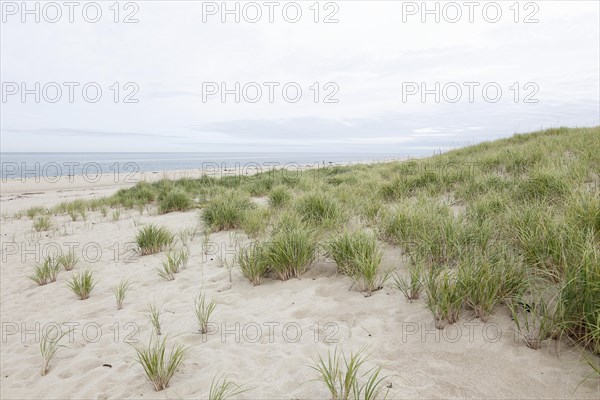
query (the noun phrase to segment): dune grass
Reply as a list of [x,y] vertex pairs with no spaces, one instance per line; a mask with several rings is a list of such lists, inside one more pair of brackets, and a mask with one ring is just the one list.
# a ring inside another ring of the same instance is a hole
[[298,278],[307,271],[316,258],[316,238],[314,230],[295,218],[284,218],[276,227],[273,235],[269,239],[268,250],[268,263],[271,271],[273,271],[278,278],[284,281],[293,278]]
[[300,198],[295,205],[295,210],[302,220],[317,226],[328,227],[332,227],[343,218],[343,214],[342,209],[337,200],[331,194],[317,193],[309,193]]
[[34,267],[34,273],[28,277],[35,282],[40,286],[42,286],[57,280],[58,275],[62,268],[56,258],[52,256],[46,256],[42,263],[37,263]]
[[332,258],[336,263],[339,272],[350,277],[359,290],[364,292],[369,296],[376,290],[382,288],[390,273],[381,271],[380,266],[383,253],[378,244],[375,235],[362,231],[355,231],[342,233],[325,243],[324,247],[327,257]]
[[167,338],[157,339],[153,336],[145,347],[140,345],[134,347],[136,354],[135,361],[143,367],[146,377],[153,385],[156,391],[160,391],[166,389],[177,370],[183,363],[187,357],[188,353],[187,349],[181,345],[177,344],[172,345],[169,351],[167,348]]
[[73,250],[72,250],[67,253],[60,256],[57,260],[58,264],[66,271],[70,271],[74,269],[79,260],[76,254]]
[[121,210],[117,208],[118,209],[113,210],[111,217],[113,221],[118,221],[120,218],[121,214]]
[[33,225],[33,229],[37,232],[47,231],[51,229],[52,225],[51,218],[49,215],[41,215],[36,218]]
[[431,270],[428,274],[426,280],[426,306],[433,316],[436,328],[443,329],[446,321],[449,324],[456,323],[460,316],[463,305],[463,293],[460,285],[454,273],[447,269],[442,270]]
[[212,299],[207,302],[204,291],[200,291],[194,302],[194,312],[199,329],[200,333],[204,334],[208,333],[208,326],[211,317],[213,313],[216,308],[216,302]]
[[123,308],[125,297],[131,286],[131,285],[129,281],[124,279],[115,287],[114,292],[117,308],[117,310],[121,310]]
[[175,274],[179,273],[181,270],[186,268],[189,258],[189,254],[187,249],[183,248],[182,249],[169,251],[166,256],[166,257],[162,262],[161,267],[156,267],[156,270],[159,276],[168,281],[171,281],[175,279]]
[[527,347],[535,350],[540,349],[543,341],[557,334],[559,328],[559,324],[558,320],[560,311],[558,307],[557,299],[556,295],[550,295],[545,291],[536,294],[536,289],[530,289],[528,295],[512,298],[508,304],[518,332],[523,339]]
[[273,208],[281,208],[288,204],[292,200],[292,195],[285,185],[279,185],[281,186],[274,187],[269,194],[269,206]]
[[218,375],[213,378],[209,391],[208,400],[226,400],[248,391],[252,389],[252,388],[242,385],[237,384],[231,380],[229,378],[227,375]]
[[255,242],[247,246],[242,247],[236,256],[236,260],[243,275],[250,281],[252,285],[256,286],[260,285],[263,277],[266,276],[269,271],[268,246],[264,243],[259,242]]
[[138,231],[136,238],[136,243],[138,247],[138,251],[143,255],[148,255],[157,253],[162,251],[173,243],[174,237],[172,233],[167,228],[158,226],[153,224],[154,225],[145,226]]
[[[484,319],[507,302],[524,294],[523,285],[533,278],[541,288],[552,288],[556,293],[559,313],[553,313],[554,337],[568,338],[600,355],[600,254],[600,127],[571,129],[555,128],[461,148],[424,159],[345,167],[334,166],[285,174],[264,173],[255,176],[207,177],[148,183],[143,181],[106,198],[80,202],[72,208],[86,211],[95,207],[130,208],[146,205],[158,206],[157,202],[171,191],[180,190],[191,198],[207,199],[201,211],[202,223],[212,231],[242,228],[259,242],[274,243],[265,246],[270,271],[281,280],[300,275],[315,261],[317,243],[326,244],[335,239],[337,228],[354,224],[375,232],[378,238],[400,248],[409,259],[407,275],[399,277],[401,286],[411,298],[416,295],[422,281],[425,301],[440,324],[458,320],[463,310]],[[269,196],[269,216],[251,202],[250,196]],[[68,213],[66,202],[54,208],[52,213]],[[45,215],[44,210],[30,210],[29,216]],[[373,271],[374,263],[365,263],[367,274]],[[421,280],[411,272],[420,269]]]
[[36,216],[41,215],[47,214],[49,212],[46,208],[38,206],[34,206],[36,207],[31,207],[25,210],[24,213],[30,220],[33,220]]
[[201,219],[205,225],[214,231],[229,230],[241,227],[247,211],[254,207],[248,196],[238,191],[227,191],[212,198],[201,212]]
[[78,296],[80,300],[85,300],[89,298],[92,291],[96,284],[93,272],[89,270],[84,270],[73,274],[67,282],[68,287]]
[[159,336],[162,334],[162,330],[161,309],[156,306],[156,304],[150,304],[146,311],[146,316],[150,323],[153,328],[155,335]]
[[323,383],[327,388],[332,399],[337,400],[360,399],[367,399],[372,400],[381,399],[385,399],[389,390],[385,384],[386,377],[381,377],[381,367],[374,367],[364,372],[360,369],[367,362],[366,350],[364,349],[347,356],[336,347],[333,353],[329,351],[326,358],[320,356],[310,366],[317,374],[317,380]]
[[480,318],[483,322],[487,322],[488,316],[492,314],[497,305],[503,300],[502,280],[504,271],[496,264],[482,255],[477,255],[473,253],[467,253],[467,256],[462,257],[458,266],[457,279],[467,307],[473,310],[475,317]]
[[43,333],[40,342],[40,350],[42,362],[41,371],[41,375],[45,376],[48,372],[50,368],[50,364],[55,357],[60,348],[66,347],[59,342],[71,331],[60,332],[62,331],[56,326],[51,326],[48,330]]
[[180,189],[176,189],[170,191],[163,195],[158,204],[158,208],[159,214],[163,214],[171,212],[181,211],[185,211],[193,207],[193,203],[188,194],[184,191]]
[[424,287],[424,275],[423,277],[424,269],[420,263],[413,263],[408,266],[409,271],[408,278],[405,277],[398,274],[394,275],[395,286],[401,291],[408,301],[412,302],[420,298],[420,295]]
[[246,210],[240,223],[240,227],[248,236],[252,238],[256,238],[261,235],[265,233],[269,223],[271,215],[271,211],[267,208],[261,207],[257,207]]

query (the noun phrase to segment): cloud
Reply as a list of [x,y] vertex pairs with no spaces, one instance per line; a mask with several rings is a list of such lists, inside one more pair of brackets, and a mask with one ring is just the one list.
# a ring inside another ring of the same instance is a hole
[[[301,2],[306,18],[296,25],[279,20],[275,23],[221,23],[218,15],[207,24],[202,23],[201,2],[141,2],[138,24],[113,24],[108,8],[102,23],[21,23],[17,17],[2,25],[0,68],[3,82],[101,82],[105,94],[100,102],[20,103],[18,95],[2,105],[0,127],[2,151],[90,151],[180,151],[259,151],[263,149],[294,151],[399,151],[463,145],[555,125],[587,126],[600,124],[600,40],[598,36],[599,2],[540,2],[539,24],[514,23],[510,2],[502,2],[504,19],[496,24],[485,23],[478,12],[476,22],[445,23],[421,23],[419,15],[402,24],[402,2],[339,2],[338,24],[313,23],[309,3]],[[263,101],[257,104],[213,101],[202,103],[202,82],[263,82],[291,82],[299,82],[303,88],[303,100],[296,104]],[[403,82],[447,83],[468,81],[500,83],[504,93],[499,103],[484,103],[479,90],[476,103],[421,101],[419,95],[406,102],[402,101]],[[115,83],[135,82],[139,87],[139,104],[114,103],[110,87]],[[326,81],[339,85],[338,104],[327,104],[313,99],[313,85],[317,82],[321,101]],[[529,92],[522,86],[529,81],[538,84],[537,103],[523,103]],[[514,83],[519,83],[519,100],[514,100]]]

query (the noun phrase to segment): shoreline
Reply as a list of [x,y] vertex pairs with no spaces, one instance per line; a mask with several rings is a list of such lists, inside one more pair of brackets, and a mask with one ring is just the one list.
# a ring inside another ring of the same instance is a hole
[[50,207],[64,201],[71,201],[79,198],[92,199],[112,195],[120,189],[131,187],[140,182],[154,182],[164,179],[175,180],[184,178],[197,179],[206,176],[216,177],[235,176],[250,176],[271,171],[288,171],[295,174],[307,170],[337,166],[370,165],[382,163],[399,162],[420,158],[409,158],[385,159],[379,160],[342,162],[330,162],[314,164],[302,164],[290,162],[282,166],[264,162],[263,166],[252,163],[234,168],[216,168],[211,164],[211,168],[170,170],[137,172],[128,172],[84,175],[42,176],[19,178],[2,179],[0,186],[0,214],[4,215],[17,212],[33,206],[39,206]]

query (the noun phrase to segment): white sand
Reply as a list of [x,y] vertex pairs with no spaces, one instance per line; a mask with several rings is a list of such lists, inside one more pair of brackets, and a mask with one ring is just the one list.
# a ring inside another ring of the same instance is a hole
[[[335,264],[322,259],[300,280],[281,281],[266,279],[262,285],[254,288],[235,270],[230,284],[227,269],[220,267],[215,256],[204,256],[200,234],[191,243],[191,257],[188,268],[177,275],[175,281],[165,282],[153,271],[165,254],[132,257],[127,245],[136,236],[136,223],[164,225],[175,231],[197,225],[198,211],[153,215],[132,210],[125,211],[117,222],[90,211],[86,221],[72,222],[68,216],[52,217],[56,230],[39,234],[32,232],[32,221],[24,217],[17,220],[6,216],[33,205],[51,206],[61,201],[108,195],[119,189],[110,180],[91,184],[2,184],[2,227],[1,306],[2,332],[0,397],[52,399],[81,398],[206,398],[214,375],[228,372],[235,381],[254,387],[240,398],[327,398],[328,393],[308,366],[316,356],[334,348],[336,340],[346,352],[367,346],[372,354],[368,366],[381,366],[391,384],[390,398],[600,398],[600,383],[596,377],[585,380],[591,373],[578,348],[552,342],[541,350],[532,351],[514,337],[513,322],[502,308],[484,325],[464,312],[460,323],[437,332],[422,299],[409,304],[391,284],[367,298],[350,288],[350,279],[335,275]],[[162,307],[164,331],[171,341],[189,346],[190,356],[165,391],[156,393],[133,358],[134,351],[127,342],[128,335],[145,343],[151,331],[144,312],[150,302]],[[99,281],[89,300],[79,301],[65,284],[72,272],[61,272],[57,282],[40,287],[26,277],[33,269],[35,255],[55,244],[66,251],[71,242],[81,259],[74,271],[91,268]],[[51,323],[75,323],[73,340],[65,340],[46,377],[40,376],[39,335]],[[197,330],[192,309],[195,297],[202,286],[218,303],[213,319],[221,332],[203,337]],[[125,301],[125,309],[117,311],[112,290],[125,277],[134,284]],[[386,246],[383,266],[405,270],[400,251]],[[211,241],[227,247],[231,238],[227,231],[211,235]],[[96,249],[102,249],[99,261],[95,261]],[[83,246],[89,250],[84,260]],[[298,328],[302,333],[296,342]],[[222,328],[230,330],[222,336]]]

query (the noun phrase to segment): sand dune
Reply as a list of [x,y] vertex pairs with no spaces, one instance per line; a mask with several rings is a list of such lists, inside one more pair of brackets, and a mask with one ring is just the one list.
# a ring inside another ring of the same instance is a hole
[[[599,398],[600,384],[596,378],[584,379],[592,372],[581,357],[581,350],[563,343],[556,349],[554,342],[538,351],[529,350],[516,338],[508,310],[498,310],[486,325],[466,315],[459,324],[437,331],[422,299],[409,304],[391,284],[369,297],[350,289],[350,279],[336,274],[333,262],[322,259],[301,278],[284,282],[268,279],[255,288],[234,269],[231,283],[228,272],[213,254],[204,255],[201,235],[192,240],[190,265],[171,282],[164,281],[154,272],[164,255],[137,256],[127,244],[134,240],[138,224],[158,223],[174,231],[196,226],[199,211],[153,215],[127,209],[117,222],[91,211],[85,220],[71,221],[68,216],[52,217],[56,231],[34,233],[31,219],[2,217],[1,313],[2,317],[1,398],[206,398],[213,377],[226,372],[238,383],[248,383],[253,389],[239,398],[326,398],[328,394],[309,367],[311,360],[337,345],[347,351],[368,347],[371,354],[368,366],[382,366],[390,386],[390,398]],[[156,392],[134,360],[130,340],[147,341],[152,331],[144,313],[151,302],[162,308],[164,332],[171,340],[189,346],[190,356],[165,391]],[[74,271],[90,268],[99,280],[89,300],[79,301],[64,283],[73,272],[61,272],[56,282],[39,287],[26,277],[32,270],[36,256],[56,245],[65,251],[72,245],[81,259]],[[50,206],[66,199],[107,195],[118,189],[114,186],[81,186],[69,191],[40,189],[44,194],[2,193],[2,212],[6,214],[34,205]],[[52,363],[48,376],[40,376],[39,342],[41,331],[56,324],[71,323],[74,332]],[[198,334],[192,308],[200,287],[217,302],[212,333],[205,336]],[[116,310],[112,289],[125,277],[133,283],[122,310]],[[383,266],[403,271],[402,255],[398,249],[385,247]],[[213,233],[210,240],[231,254],[229,232]]]

